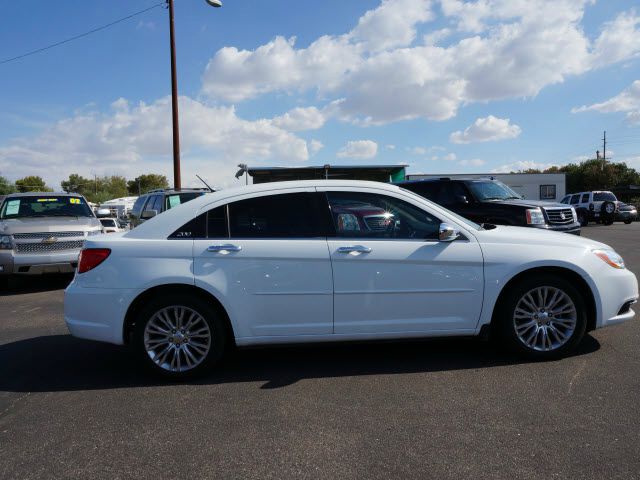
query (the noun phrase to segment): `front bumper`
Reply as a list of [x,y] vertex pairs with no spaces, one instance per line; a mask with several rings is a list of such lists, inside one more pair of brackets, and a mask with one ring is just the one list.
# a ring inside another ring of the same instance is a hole
[[618,270],[607,267],[601,271],[597,281],[597,285],[602,303],[601,308],[601,314],[596,326],[598,328],[616,324],[632,319],[635,314],[634,310],[630,307],[624,308],[628,303],[637,301],[639,296],[638,291],[638,284],[636,276],[627,269],[622,270]]
[[579,222],[575,222],[570,224],[564,225],[552,225],[548,224],[542,225],[528,225],[531,227],[557,232],[568,233],[577,235],[581,235],[581,226]]
[[48,273],[73,273],[77,266],[80,249],[61,252],[42,254],[18,254],[11,250],[0,250],[0,275],[20,274],[23,275],[38,275]]

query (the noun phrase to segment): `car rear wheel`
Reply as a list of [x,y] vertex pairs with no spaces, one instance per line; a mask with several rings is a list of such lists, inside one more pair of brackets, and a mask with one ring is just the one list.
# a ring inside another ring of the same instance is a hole
[[632,220],[631,219],[628,219],[624,220],[624,223],[627,224],[631,224],[632,222]]
[[575,349],[583,337],[586,329],[586,318],[584,301],[580,293],[566,280],[557,276],[538,274],[515,285],[503,302],[499,312],[499,329],[503,340],[510,349],[529,358],[541,360],[559,358],[567,355]]
[[215,310],[211,305],[199,298],[187,295],[166,295],[161,298],[153,299],[140,313],[136,322],[136,347],[146,364],[155,373],[177,380],[184,379],[204,373],[220,361],[224,353],[226,336],[224,324]]

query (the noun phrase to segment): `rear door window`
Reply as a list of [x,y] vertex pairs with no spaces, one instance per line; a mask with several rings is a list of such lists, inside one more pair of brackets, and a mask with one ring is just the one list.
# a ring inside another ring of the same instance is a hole
[[229,225],[231,238],[302,238],[321,237],[326,235],[318,218],[318,197],[315,193],[301,193],[278,194],[237,201],[229,204]]
[[584,193],[586,194],[582,194],[582,198],[580,203],[589,203],[589,193]]

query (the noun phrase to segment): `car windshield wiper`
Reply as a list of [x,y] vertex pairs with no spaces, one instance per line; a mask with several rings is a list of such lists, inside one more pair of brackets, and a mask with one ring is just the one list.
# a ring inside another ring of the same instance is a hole
[[485,197],[484,200],[503,200],[506,198],[504,197]]

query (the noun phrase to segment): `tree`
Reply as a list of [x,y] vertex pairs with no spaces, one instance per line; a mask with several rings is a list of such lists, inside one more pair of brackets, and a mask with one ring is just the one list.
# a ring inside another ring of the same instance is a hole
[[44,180],[39,176],[28,176],[21,179],[16,180],[15,184],[19,192],[46,192],[53,191],[51,188],[47,187]]
[[116,175],[112,176],[95,177],[94,179],[86,178],[78,174],[71,174],[67,180],[61,182],[61,186],[64,191],[78,193],[86,197],[91,202],[98,203],[115,198],[123,197],[128,195],[127,182],[125,177]]
[[566,189],[568,193],[597,190],[609,190],[620,185],[640,184],[640,173],[623,162],[618,163],[605,161],[601,159],[591,159],[578,164],[571,163],[560,167],[556,166],[551,167],[542,171],[538,169],[530,169],[524,170],[518,173],[566,173]]
[[92,179],[86,178],[74,173],[75,174],[70,174],[68,180],[61,181],[61,186],[63,190],[68,193],[72,192],[77,193],[84,195],[95,188],[95,181]]
[[158,174],[144,174],[137,177],[133,180],[127,182],[127,187],[130,195],[135,195],[144,194],[151,190],[155,189],[168,188],[169,185],[166,176]]
[[4,177],[0,176],[0,195],[5,195],[16,192],[18,190],[17,189],[13,183],[9,182],[9,180]]

